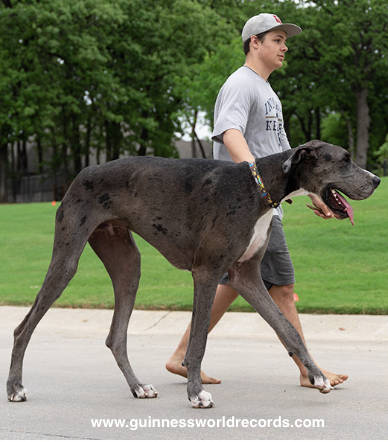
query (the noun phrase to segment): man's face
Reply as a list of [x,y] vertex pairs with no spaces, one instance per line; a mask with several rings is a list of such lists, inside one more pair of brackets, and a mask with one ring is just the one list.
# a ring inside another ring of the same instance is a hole
[[276,31],[271,31],[266,34],[264,40],[260,43],[259,41],[259,47],[258,54],[261,60],[265,63],[268,68],[272,71],[281,67],[283,63],[284,59],[285,53],[288,49],[286,45],[286,34],[284,31],[274,30]]

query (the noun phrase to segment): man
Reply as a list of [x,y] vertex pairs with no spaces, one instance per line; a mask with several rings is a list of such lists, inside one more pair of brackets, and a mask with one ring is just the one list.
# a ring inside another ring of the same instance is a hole
[[[212,136],[214,143],[214,159],[253,163],[258,158],[290,149],[283,123],[282,107],[279,99],[267,81],[271,73],[282,66],[287,51],[286,40],[300,33],[302,29],[292,24],[283,24],[276,15],[263,13],[249,19],[242,30],[242,37],[246,59],[245,64],[229,77],[219,92],[215,108],[215,124]],[[281,221],[283,216],[281,206],[275,210],[271,235],[267,250],[261,264],[261,272],[263,280],[271,296],[282,312],[298,331],[304,341],[302,329],[294,301],[294,270],[287,246]],[[216,325],[227,309],[238,295],[228,284],[227,273],[221,280],[216,293],[210,324],[209,331]],[[186,376],[186,368],[181,365],[186,351],[190,330],[189,326],[176,350],[166,364],[166,369],[173,373]],[[313,212],[326,220],[334,216],[326,206],[314,197],[309,196],[317,209]],[[308,378],[306,369],[297,357],[292,356],[300,371],[300,385],[308,387],[313,387]],[[347,380],[347,375],[338,375],[321,369],[333,387]],[[203,383],[219,383],[222,381],[208,377],[203,371],[201,374]]]

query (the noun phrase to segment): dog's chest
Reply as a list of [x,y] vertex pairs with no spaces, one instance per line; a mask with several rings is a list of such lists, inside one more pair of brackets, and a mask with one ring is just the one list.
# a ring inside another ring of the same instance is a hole
[[239,262],[243,262],[250,259],[264,244],[267,238],[268,232],[269,227],[273,216],[274,211],[275,210],[271,209],[264,215],[258,219],[255,225],[252,237],[248,246],[244,253],[238,261]]

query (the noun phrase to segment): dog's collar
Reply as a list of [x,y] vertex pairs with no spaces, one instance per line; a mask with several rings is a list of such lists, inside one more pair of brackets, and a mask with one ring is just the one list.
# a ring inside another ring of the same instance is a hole
[[280,204],[273,201],[268,191],[266,190],[258,171],[257,167],[255,163],[249,163],[249,166],[254,179],[257,185],[265,199],[269,205],[269,206],[273,208],[277,208]]

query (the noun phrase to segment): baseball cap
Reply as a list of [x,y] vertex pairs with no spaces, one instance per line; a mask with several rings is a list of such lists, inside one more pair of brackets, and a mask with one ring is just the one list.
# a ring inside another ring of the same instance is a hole
[[275,30],[281,30],[285,32],[288,38],[292,37],[303,31],[299,26],[293,24],[287,23],[283,23],[277,15],[266,13],[261,13],[261,14],[251,17],[246,23],[242,31],[242,41],[244,42],[254,35],[257,35],[264,32]]

